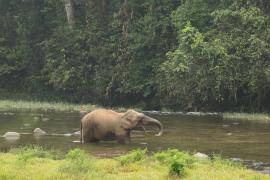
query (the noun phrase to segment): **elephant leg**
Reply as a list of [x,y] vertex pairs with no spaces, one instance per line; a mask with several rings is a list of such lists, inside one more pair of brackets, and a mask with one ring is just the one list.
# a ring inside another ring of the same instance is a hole
[[89,142],[96,143],[97,143],[101,140],[94,138],[93,138],[89,140]]
[[125,135],[121,135],[117,136],[117,140],[119,144],[130,144],[130,131],[128,131]]
[[100,140],[92,136],[88,136],[84,137],[84,142],[87,142],[85,143],[89,142],[93,142],[98,143]]
[[93,128],[88,128],[88,129],[83,131],[83,135],[82,139],[83,137],[83,142],[87,143],[88,142],[99,142],[99,138],[98,140],[94,135],[94,131]]

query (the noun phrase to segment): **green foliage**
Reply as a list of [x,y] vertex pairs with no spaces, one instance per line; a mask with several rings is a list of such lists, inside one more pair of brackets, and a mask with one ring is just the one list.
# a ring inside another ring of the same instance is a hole
[[2,0],[0,10],[0,90],[16,93],[36,94],[44,99],[52,97],[56,100],[62,100],[76,102],[84,102],[119,106],[141,104],[144,108],[159,109],[163,107],[174,108],[182,110],[190,104],[196,109],[203,110],[213,110],[268,111],[270,107],[270,63],[268,58],[270,54],[270,27],[269,23],[270,13],[270,3],[266,0],[226,0],[194,0],[184,1],[180,0],[140,1],[133,0],[125,1],[114,0],[110,1],[75,1],[75,8],[76,28],[70,29],[67,23],[64,1],[46,0],[29,1],[9,0]]
[[138,150],[133,150],[126,155],[120,157],[119,160],[121,164],[122,165],[126,165],[133,162],[137,162],[143,160],[145,158],[147,151],[147,149],[141,150],[143,149],[136,149]]
[[170,163],[174,161],[176,159],[181,159],[184,163],[189,164],[193,161],[192,155],[191,157],[188,153],[182,152],[176,149],[169,149],[166,151],[158,152],[154,154],[154,158],[161,162]]
[[177,160],[179,159],[174,159],[171,164],[170,167],[170,174],[175,174],[179,176],[183,175],[184,173],[185,164],[182,163],[184,162]]
[[67,153],[66,158],[77,163],[77,162],[79,163],[85,160],[86,158],[87,160],[88,155],[82,150],[78,148],[75,148],[77,149],[71,150]]
[[[237,1],[229,5],[220,3],[218,6],[224,7],[224,9],[216,9],[208,13],[207,18],[211,23],[206,23],[202,25],[193,19],[188,12],[181,10],[188,5],[182,5],[173,15],[174,22],[179,29],[178,34],[179,47],[174,50],[167,53],[168,59],[160,67],[160,71],[165,81],[160,85],[161,89],[161,94],[168,93],[168,101],[175,99],[177,103],[185,105],[189,103],[201,108],[211,108],[211,105],[225,109],[228,105],[237,107],[241,104],[245,104],[246,106],[253,107],[255,101],[259,108],[267,107],[267,103],[261,97],[268,98],[264,91],[270,92],[265,89],[268,77],[267,73],[269,69],[270,65],[267,59],[269,55],[269,24],[267,20],[268,16],[262,12],[259,8],[251,4],[247,6],[239,6]],[[205,16],[201,16],[198,21],[204,21]],[[261,87],[264,87],[263,93]],[[198,8],[205,8],[201,6]],[[247,110],[246,108],[240,110]],[[197,8],[192,6],[191,8]]]
[[16,154],[18,158],[18,160],[26,162],[27,161],[34,158],[44,158],[55,159],[59,159],[59,155],[56,154],[56,152],[52,152],[47,150],[45,150],[41,147],[37,146],[28,146],[20,148],[13,149],[9,152]]
[[154,154],[154,158],[163,163],[169,164],[169,173],[171,174],[175,174],[179,176],[180,176],[184,175],[185,171],[186,168],[190,167],[193,162],[194,162],[194,158],[190,155],[184,152],[179,151],[176,149],[168,149],[170,150],[159,152]]
[[66,160],[59,169],[60,172],[63,172],[73,174],[82,174],[86,173],[90,170],[91,170],[92,165],[95,160],[96,159],[91,156],[87,155],[83,150],[76,148],[78,149],[71,150],[67,153],[66,158]]

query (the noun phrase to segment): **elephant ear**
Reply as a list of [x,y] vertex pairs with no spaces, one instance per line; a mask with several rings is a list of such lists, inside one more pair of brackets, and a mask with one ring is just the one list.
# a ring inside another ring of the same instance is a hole
[[130,129],[134,128],[142,117],[142,114],[137,112],[133,110],[129,110],[122,116],[121,123],[121,127],[123,127],[125,129]]

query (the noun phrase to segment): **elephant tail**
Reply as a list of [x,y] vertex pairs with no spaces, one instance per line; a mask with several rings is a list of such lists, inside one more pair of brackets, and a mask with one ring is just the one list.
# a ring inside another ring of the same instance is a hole
[[80,143],[82,143],[82,138],[83,140],[82,135],[83,135],[82,130],[82,122],[80,122]]

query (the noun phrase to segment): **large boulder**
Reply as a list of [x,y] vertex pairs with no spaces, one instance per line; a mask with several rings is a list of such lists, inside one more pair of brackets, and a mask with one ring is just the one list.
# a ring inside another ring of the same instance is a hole
[[35,136],[36,135],[43,135],[48,134],[46,132],[39,128],[35,128],[33,132]]

